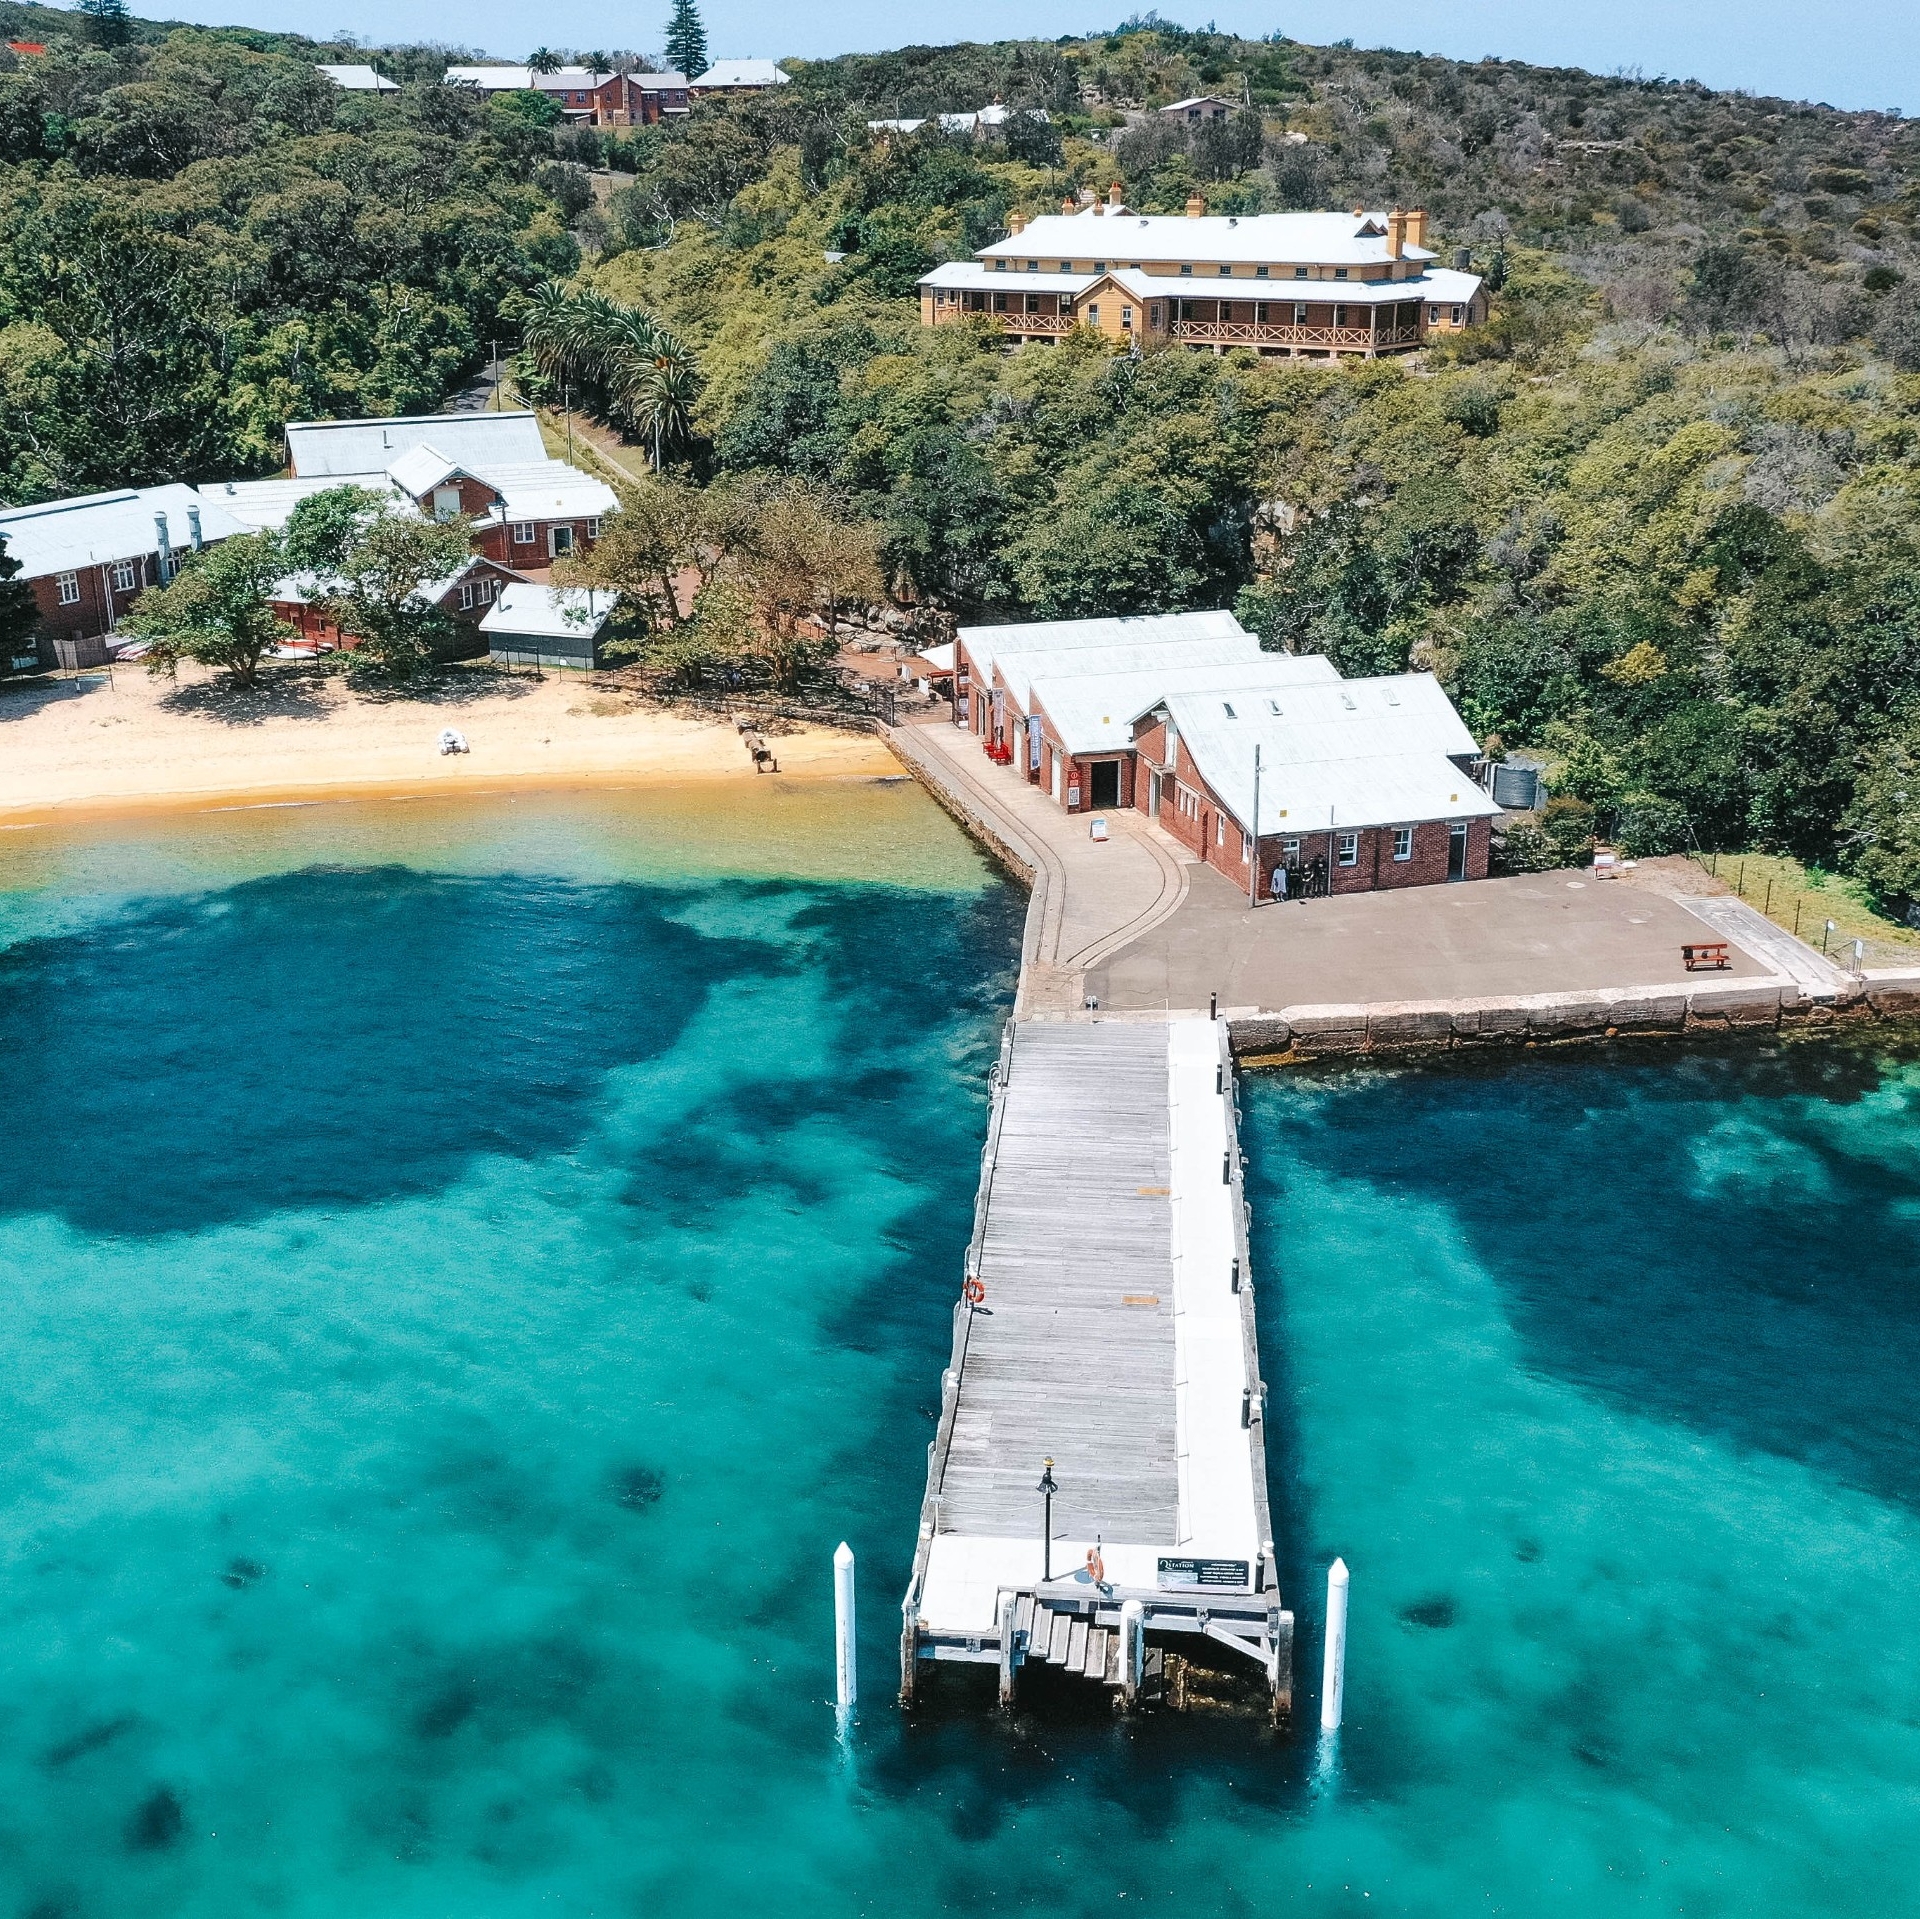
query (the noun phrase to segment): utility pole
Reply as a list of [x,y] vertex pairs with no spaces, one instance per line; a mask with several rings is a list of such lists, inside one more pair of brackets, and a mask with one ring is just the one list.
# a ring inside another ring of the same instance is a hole
[[1254,754],[1253,804],[1251,830],[1252,844],[1248,887],[1249,909],[1257,909],[1259,886],[1259,839],[1258,822],[1260,799],[1261,749],[1256,743]]

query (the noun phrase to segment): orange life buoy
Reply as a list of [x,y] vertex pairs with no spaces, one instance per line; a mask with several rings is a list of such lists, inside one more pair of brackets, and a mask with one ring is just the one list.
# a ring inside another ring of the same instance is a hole
[[1086,1567],[1091,1581],[1096,1585],[1104,1585],[1105,1579],[1103,1556],[1098,1546],[1088,1549]]
[[980,1305],[985,1299],[985,1289],[983,1283],[976,1277],[969,1276],[965,1282],[963,1289],[963,1296],[970,1305]]

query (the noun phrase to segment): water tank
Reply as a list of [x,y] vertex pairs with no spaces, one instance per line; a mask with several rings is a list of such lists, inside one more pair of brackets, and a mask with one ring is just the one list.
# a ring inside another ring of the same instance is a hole
[[1493,767],[1492,798],[1503,809],[1517,811],[1532,811],[1540,804],[1540,776],[1536,768],[1522,765],[1500,764]]
[[1472,263],[1472,252],[1470,248],[1462,246],[1455,249],[1453,256],[1453,265],[1455,269],[1462,271],[1471,271]]

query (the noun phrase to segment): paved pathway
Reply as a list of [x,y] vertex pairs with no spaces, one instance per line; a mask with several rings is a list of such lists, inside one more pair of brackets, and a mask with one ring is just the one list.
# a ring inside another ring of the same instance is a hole
[[1851,983],[1851,976],[1803,941],[1740,899],[1715,896],[1688,896],[1679,903],[1727,939],[1735,942],[1779,977],[1796,982],[1814,996],[1825,997],[1844,991]]

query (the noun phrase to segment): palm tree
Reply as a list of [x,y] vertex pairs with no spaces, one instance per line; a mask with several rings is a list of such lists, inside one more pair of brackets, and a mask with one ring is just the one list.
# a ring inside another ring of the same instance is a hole
[[655,362],[642,376],[625,401],[639,430],[651,440],[654,470],[662,469],[665,449],[682,444],[691,434],[693,408],[700,391],[700,379],[688,360]]
[[543,45],[528,56],[527,65],[533,73],[550,74],[559,70],[563,63],[559,55]]
[[521,321],[523,345],[543,371],[550,376],[572,371],[579,346],[575,298],[560,281],[548,280],[513,302],[513,316]]

